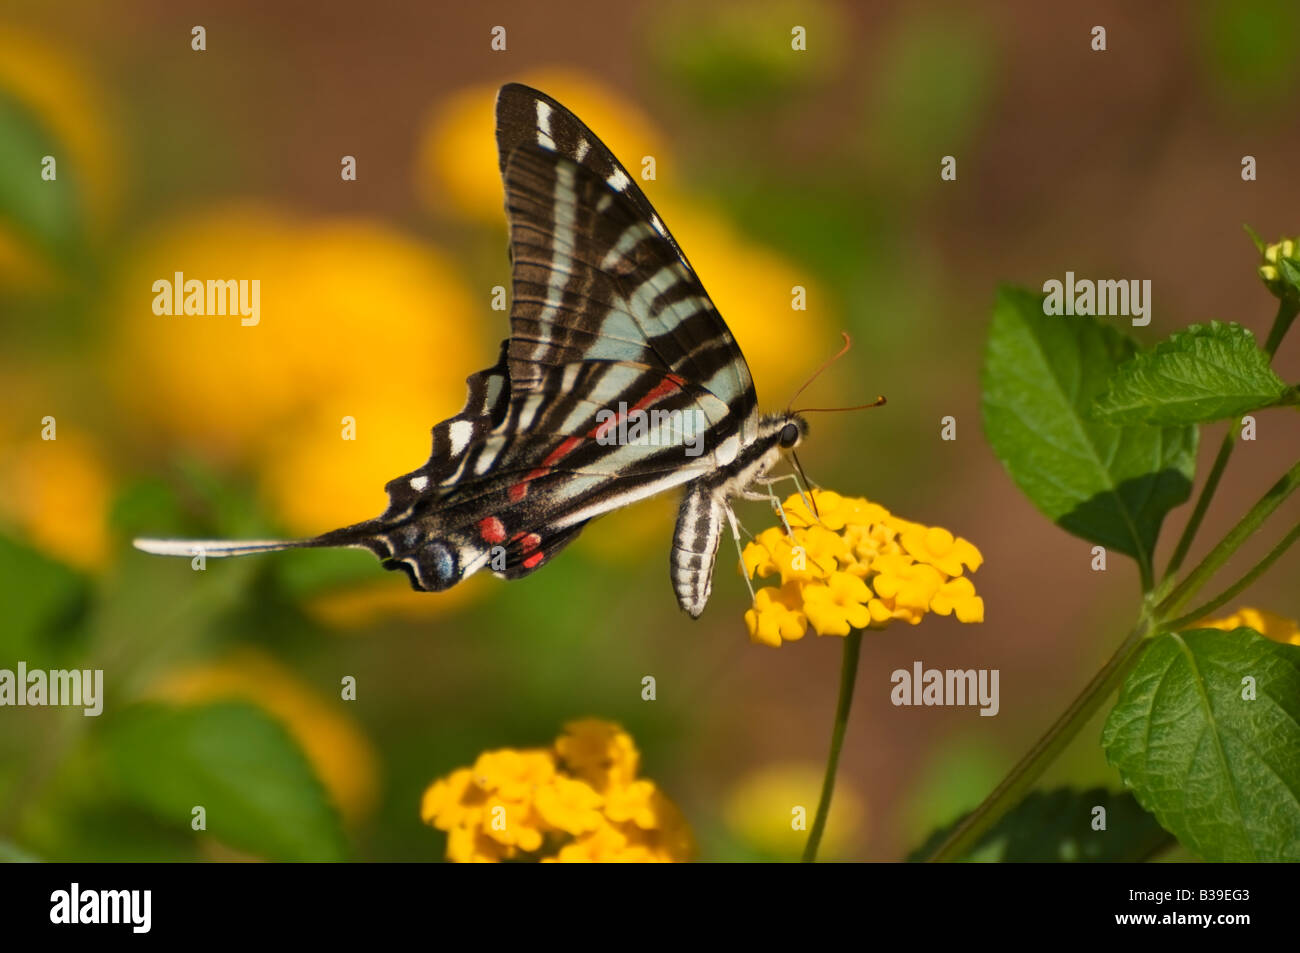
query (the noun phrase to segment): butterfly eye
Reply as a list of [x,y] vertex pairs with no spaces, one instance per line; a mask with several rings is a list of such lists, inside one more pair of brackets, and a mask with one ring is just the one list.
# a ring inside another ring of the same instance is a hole
[[799,442],[800,436],[800,432],[798,426],[793,423],[787,423],[780,432],[779,440],[780,446],[785,449],[793,448]]

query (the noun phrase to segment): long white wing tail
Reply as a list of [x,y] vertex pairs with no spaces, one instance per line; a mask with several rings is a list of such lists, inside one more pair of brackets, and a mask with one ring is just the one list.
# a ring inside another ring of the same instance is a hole
[[133,541],[134,547],[146,553],[169,556],[191,557],[201,554],[212,557],[237,556],[305,547],[312,544],[313,540],[271,540],[249,541],[158,539],[152,538],[138,538]]

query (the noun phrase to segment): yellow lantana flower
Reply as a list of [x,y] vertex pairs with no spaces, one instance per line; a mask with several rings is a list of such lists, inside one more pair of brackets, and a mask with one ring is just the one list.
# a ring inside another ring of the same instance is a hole
[[630,736],[617,725],[594,718],[572,722],[552,747],[543,749],[502,749],[482,753],[471,768],[460,768],[429,786],[421,802],[422,820],[448,833],[447,858],[457,862],[497,862],[505,860],[533,860],[567,862],[672,862],[688,860],[694,850],[693,838],[679,810],[651,780],[636,777],[640,754]]
[[871,616],[866,604],[871,600],[871,590],[860,577],[843,572],[833,572],[825,583],[809,583],[803,587],[804,611],[813,627],[819,634],[847,635],[851,628],[865,628],[871,623]]
[[745,613],[745,620],[753,641],[779,647],[783,640],[790,641],[801,639],[807,630],[807,618],[803,610],[801,583],[791,582],[779,587],[763,587],[756,592],[753,607]]
[[1234,614],[1227,617],[1214,620],[1201,620],[1192,628],[1212,628],[1231,631],[1241,627],[1247,627],[1274,641],[1282,643],[1300,646],[1300,624],[1295,620],[1264,610],[1248,607],[1242,607]]
[[790,496],[781,506],[791,529],[769,528],[744,548],[743,565],[750,577],[779,575],[782,585],[759,588],[745,618],[752,642],[774,646],[803,637],[809,624],[819,635],[846,635],[853,629],[882,628],[897,618],[916,625],[928,613],[956,616],[960,622],[983,622],[984,606],[966,572],[976,571],[984,560],[976,546],[944,529],[897,518],[881,505],[821,489]]

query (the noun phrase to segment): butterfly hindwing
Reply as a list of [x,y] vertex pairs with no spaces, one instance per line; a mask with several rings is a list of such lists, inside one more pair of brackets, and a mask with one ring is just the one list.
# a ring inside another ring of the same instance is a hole
[[506,350],[509,342],[503,342],[497,363],[491,367],[471,375],[466,380],[468,394],[465,406],[458,414],[434,426],[432,430],[432,453],[427,463],[417,470],[390,481],[385,488],[391,501],[383,518],[392,521],[409,512],[432,488],[454,479],[471,448],[477,445],[504,420],[509,409],[511,393]]

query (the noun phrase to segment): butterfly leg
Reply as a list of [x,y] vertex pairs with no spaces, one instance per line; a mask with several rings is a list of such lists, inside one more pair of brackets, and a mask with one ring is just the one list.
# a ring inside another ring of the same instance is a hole
[[779,500],[768,486],[766,494],[753,491],[745,491],[740,495],[746,500],[767,502],[771,504],[774,510],[779,516],[785,529],[787,536],[793,537],[793,531]]
[[750,594],[751,604],[755,598],[755,593],[744,562],[743,548],[741,544],[741,527],[732,507],[727,503],[726,512],[738,554],[743,576]]
[[770,492],[772,487],[777,484],[784,481],[789,480],[793,481],[801,499],[809,513],[814,513],[816,512],[806,492],[806,488],[801,481],[798,473],[789,473],[769,479],[759,480],[760,484],[766,486]]

